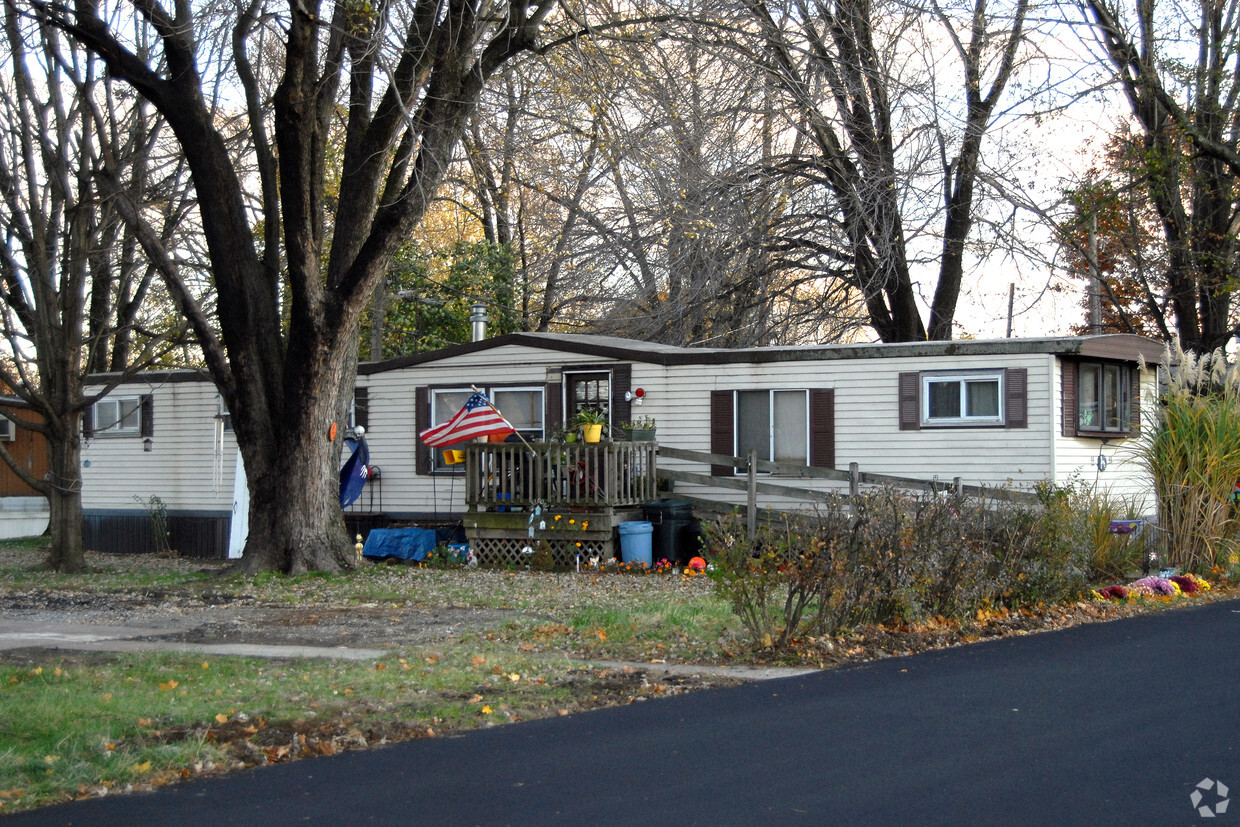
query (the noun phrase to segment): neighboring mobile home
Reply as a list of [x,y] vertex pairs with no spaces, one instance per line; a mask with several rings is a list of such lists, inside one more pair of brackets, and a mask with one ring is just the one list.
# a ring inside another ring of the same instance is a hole
[[[50,509],[46,497],[26,484],[6,463],[0,461],[0,538],[24,537],[41,534],[47,529]],[[18,466],[37,479],[45,478],[49,467],[46,441],[42,434],[26,428],[19,427],[6,418],[0,417],[0,442],[4,442],[9,454]],[[14,397],[5,397],[8,403],[20,409],[14,413],[18,418],[38,422],[35,414],[26,408],[25,404]]]
[[[654,416],[661,446],[736,456],[756,447],[761,459],[845,470],[854,462],[867,472],[988,486],[1029,488],[1041,481],[1095,485],[1113,494],[1140,498],[1152,512],[1151,486],[1131,450],[1141,431],[1141,405],[1155,390],[1162,343],[1131,335],[737,349],[684,348],[588,335],[519,333],[359,367],[354,411],[381,473],[351,510],[374,512],[373,520],[453,520],[465,510],[462,470],[417,441],[416,433],[453,415],[475,386],[484,391],[529,442],[549,440],[584,406],[607,410],[612,428],[640,416]],[[193,372],[151,372],[120,386],[96,407],[84,452],[84,499],[90,547],[111,550],[134,544],[153,496],[167,508],[174,544],[184,553],[223,555],[227,540],[237,466],[235,441],[212,384]],[[745,494],[676,483],[676,493],[740,502]],[[659,458],[659,467],[704,471],[681,460]],[[830,487],[839,483],[796,479],[794,485]],[[716,466],[714,474],[736,473]]]

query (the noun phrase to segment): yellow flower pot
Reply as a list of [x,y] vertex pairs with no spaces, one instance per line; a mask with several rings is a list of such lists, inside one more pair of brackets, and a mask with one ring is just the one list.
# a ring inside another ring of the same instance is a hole
[[597,424],[586,424],[582,426],[584,439],[585,443],[601,443],[602,431],[603,426],[601,422]]

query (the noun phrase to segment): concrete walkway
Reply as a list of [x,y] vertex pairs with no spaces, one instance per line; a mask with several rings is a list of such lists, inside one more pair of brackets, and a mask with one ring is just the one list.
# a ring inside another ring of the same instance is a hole
[[168,628],[160,628],[104,624],[74,624],[31,621],[0,621],[0,650],[32,647],[82,651],[135,652],[170,651],[266,658],[309,658],[359,660],[377,659],[390,654],[388,650],[367,648],[235,643],[210,644],[163,640],[158,638],[169,633]]

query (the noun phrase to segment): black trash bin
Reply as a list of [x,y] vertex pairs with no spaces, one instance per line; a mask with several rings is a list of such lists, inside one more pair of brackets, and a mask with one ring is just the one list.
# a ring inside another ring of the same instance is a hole
[[644,517],[654,525],[654,534],[652,540],[654,561],[665,559],[676,564],[683,565],[699,550],[691,504],[688,500],[666,498],[650,501],[643,505]]

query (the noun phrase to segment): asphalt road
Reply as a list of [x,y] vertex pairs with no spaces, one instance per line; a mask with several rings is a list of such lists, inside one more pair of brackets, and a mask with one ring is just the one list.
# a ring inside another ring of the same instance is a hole
[[476,824],[752,825],[767,824],[917,825],[932,824],[1142,825],[1239,824],[1240,757],[1240,601],[1223,603],[942,651],[801,677],[767,681],[609,709],[281,765],[135,795],[99,799],[0,818],[0,824],[91,825]]

